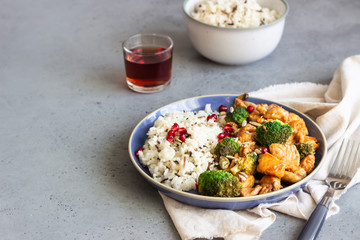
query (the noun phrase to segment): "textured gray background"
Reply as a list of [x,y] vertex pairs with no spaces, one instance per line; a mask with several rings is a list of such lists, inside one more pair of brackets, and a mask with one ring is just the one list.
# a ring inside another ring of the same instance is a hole
[[[248,92],[273,84],[308,81],[324,84],[329,83],[335,70],[344,58],[360,52],[360,1],[354,0],[329,1],[325,0],[310,1],[289,0],[290,8],[283,37],[278,48],[267,58],[248,66],[225,66],[208,61],[195,52],[187,38],[181,0],[159,0],[117,0],[60,0],[54,1],[0,0],[0,208],[0,239],[180,239],[170,219],[157,192],[137,173],[128,156],[127,143],[133,127],[148,113],[166,104],[188,97],[207,94]],[[147,95],[135,93],[127,89],[125,82],[121,43],[126,37],[139,32],[154,32],[169,34],[175,41],[172,83],[165,91]],[[338,201],[342,212],[326,221],[318,239],[356,239],[360,233],[358,202],[360,198],[360,186],[356,186]],[[277,221],[263,234],[262,239],[294,239],[304,226],[305,221],[277,213]]]

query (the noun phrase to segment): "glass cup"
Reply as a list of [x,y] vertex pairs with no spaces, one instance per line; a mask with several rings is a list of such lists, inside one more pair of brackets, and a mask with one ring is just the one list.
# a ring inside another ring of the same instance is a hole
[[123,49],[127,84],[129,88],[137,92],[146,93],[151,93],[160,91],[166,88],[171,83],[172,63],[173,40],[169,36],[158,34],[137,34],[130,37],[124,41],[122,45]]

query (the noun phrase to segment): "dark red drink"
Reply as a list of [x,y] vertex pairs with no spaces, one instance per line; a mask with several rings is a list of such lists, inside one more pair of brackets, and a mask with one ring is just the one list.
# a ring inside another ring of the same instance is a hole
[[125,56],[125,66],[128,84],[136,85],[133,87],[148,88],[155,88],[159,86],[165,86],[170,83],[172,64],[172,50],[168,51],[164,48],[146,46],[139,47],[130,49],[131,53],[127,53]]

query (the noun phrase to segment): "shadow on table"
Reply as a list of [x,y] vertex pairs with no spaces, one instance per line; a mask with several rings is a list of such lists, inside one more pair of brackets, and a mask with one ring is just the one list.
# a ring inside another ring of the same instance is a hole
[[[97,154],[98,158],[97,168],[99,169],[97,177],[104,183],[103,192],[107,198],[116,198],[112,202],[119,205],[117,207],[141,213],[142,218],[147,219],[161,219],[162,228],[163,228],[170,232],[163,234],[172,234],[171,240],[177,238],[178,234],[164,206],[161,198],[157,190],[140,175],[131,162],[128,151],[128,140],[130,136],[132,128],[124,128],[108,137],[107,141],[102,141],[101,152]],[[155,223],[149,223],[150,227]]]
[[122,196],[125,194],[130,197],[130,196],[136,199],[140,199],[145,195],[152,198],[161,199],[158,195],[156,190],[137,172],[130,159],[128,151],[128,140],[132,131],[127,129],[123,129],[109,137],[107,141],[103,143],[103,147],[99,159],[99,166],[102,176],[98,177],[105,177],[105,181],[107,186],[115,196]]
[[124,67],[120,65],[118,68],[108,68],[94,67],[93,69],[94,73],[91,73],[96,76],[98,76],[92,81],[96,81],[96,85],[98,88],[112,91],[127,90],[128,90],[126,82],[126,75]]

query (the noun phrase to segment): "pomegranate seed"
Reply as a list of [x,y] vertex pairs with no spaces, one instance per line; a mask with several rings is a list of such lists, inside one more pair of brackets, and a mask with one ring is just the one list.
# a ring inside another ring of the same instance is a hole
[[222,105],[219,107],[219,111],[222,112],[226,112],[228,108],[226,106]]
[[137,149],[135,153],[136,157],[139,157],[139,152],[144,150],[141,146],[138,150]]
[[224,133],[220,133],[219,135],[218,133],[218,138],[225,138],[225,134]]
[[207,121],[212,120],[213,120],[215,123],[217,119],[217,115],[216,114],[212,114],[207,117]]
[[224,126],[224,131],[228,131],[232,132],[233,131],[232,126],[227,124],[227,125]]
[[183,134],[179,136],[179,139],[183,142],[187,141],[186,140],[186,136],[187,135]]
[[175,132],[172,130],[171,130],[166,134],[169,136],[175,136]]
[[187,130],[184,128],[180,128],[179,127],[178,132],[180,135],[184,135],[187,134]]
[[269,152],[269,148],[267,147],[263,147],[262,150],[263,153],[265,153]]
[[254,106],[250,105],[247,107],[247,111],[250,113],[254,111],[255,110]]
[[171,128],[172,131],[177,132],[179,129],[179,125],[176,123],[175,122]]
[[170,135],[168,135],[166,139],[168,141],[171,143],[175,142],[174,141],[174,136]]
[[226,137],[227,136],[223,133],[222,133],[218,134],[217,138],[218,136],[218,141],[220,141]]
[[226,137],[230,137],[232,132],[233,131],[225,130],[224,133]]

